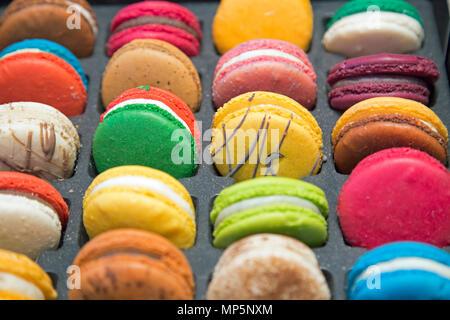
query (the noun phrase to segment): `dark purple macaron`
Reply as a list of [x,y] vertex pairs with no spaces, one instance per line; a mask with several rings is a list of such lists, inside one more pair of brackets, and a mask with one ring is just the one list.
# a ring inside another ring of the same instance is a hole
[[391,54],[384,53],[376,55],[366,56],[346,60],[336,65],[329,71],[328,82],[331,86],[331,90],[328,96],[332,108],[340,110],[345,110],[357,103],[364,100],[376,97],[389,96],[414,100],[426,105],[429,105],[430,88],[438,79],[440,74],[435,63],[431,60],[427,58],[409,55]]

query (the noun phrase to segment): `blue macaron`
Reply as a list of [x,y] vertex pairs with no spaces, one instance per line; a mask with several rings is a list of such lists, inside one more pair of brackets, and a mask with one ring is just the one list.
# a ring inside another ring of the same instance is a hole
[[431,245],[414,242],[395,242],[377,248],[366,253],[357,261],[348,275],[347,288],[348,298],[352,300],[450,300],[450,254]]
[[13,44],[9,46],[0,52],[0,58],[8,54],[18,51],[18,50],[35,49],[53,54],[64,60],[72,66],[79,75],[87,90],[88,86],[88,82],[81,65],[79,61],[71,51],[59,44],[48,40],[40,39],[28,39]]

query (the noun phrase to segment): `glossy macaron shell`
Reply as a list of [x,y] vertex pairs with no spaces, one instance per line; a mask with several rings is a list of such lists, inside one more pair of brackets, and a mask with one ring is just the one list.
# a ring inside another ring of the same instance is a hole
[[123,93],[107,106],[107,111],[101,116],[100,121],[102,121],[107,112],[117,106],[132,101],[155,100],[164,104],[177,114],[187,125],[198,146],[198,151],[200,151],[201,143],[201,135],[200,130],[193,114],[187,105],[183,101],[173,94],[165,90],[154,87],[146,86],[143,86],[128,90]]
[[63,228],[67,225],[69,214],[69,209],[66,203],[60,194],[55,188],[45,181],[39,178],[30,175],[17,172],[0,172],[0,191],[14,191],[38,197],[52,206],[58,214]]
[[368,56],[350,59],[342,62],[333,67],[329,72],[328,81],[332,88],[329,94],[329,100],[332,107],[339,110],[344,110],[361,101],[375,97],[390,96],[409,99],[428,105],[431,93],[431,89],[433,85],[439,78],[439,72],[435,63],[431,59],[415,56],[405,55],[383,54]]
[[199,53],[202,36],[199,22],[195,15],[187,9],[177,4],[163,1],[143,1],[129,6],[119,11],[112,21],[111,28],[112,35],[109,40],[107,46],[108,55],[110,56],[121,47],[127,43],[135,39],[156,39],[168,42],[177,47],[189,56],[195,56]]
[[[0,273],[4,273],[12,275],[19,278],[23,281],[26,281],[30,284],[35,286],[39,290],[43,297],[43,299],[53,300],[57,298],[57,293],[53,286],[51,279],[40,266],[26,256],[9,251],[0,249]],[[14,298],[21,300],[25,298],[32,299],[31,297],[22,294],[13,290],[12,292],[0,292],[0,298],[6,293],[6,298]]]
[[112,229],[123,228],[135,228],[155,232],[165,237],[181,248],[189,248],[194,244],[196,231],[195,210],[190,196],[186,189],[173,177],[159,170],[140,166],[124,166],[111,169],[97,176],[86,192],[83,202],[83,222],[88,234],[91,238]]
[[254,91],[268,91],[286,95],[295,100],[308,109],[312,108],[315,104],[317,87],[316,82],[316,75],[314,69],[305,53],[299,47],[284,41],[269,39],[258,39],[243,43],[229,51],[220,59],[216,67],[212,91],[216,107],[220,107],[232,98],[244,93]]
[[86,88],[76,70],[66,61],[51,53],[45,52],[19,52],[4,57],[0,59],[0,103],[5,103],[17,101],[29,101],[38,102],[50,105],[54,107],[69,117],[79,115],[83,113],[87,99],[87,93]]
[[436,160],[423,152],[408,148],[395,148],[381,151],[366,158],[358,164],[343,187],[339,196],[337,209],[341,228],[348,243],[353,246],[371,249],[379,245],[395,241],[417,241],[429,243],[439,247],[448,246],[450,242],[450,218],[448,214],[450,210],[450,174],[446,168]]
[[75,259],[73,264],[79,266],[82,271],[81,285],[80,289],[69,290],[69,298],[73,300],[86,299],[193,299],[194,293],[194,278],[188,261],[179,249],[162,237],[153,233],[131,229],[119,229],[102,234],[84,246]]
[[[450,270],[450,255],[444,251],[423,243],[415,242],[396,242],[381,246],[366,253],[355,263],[348,275],[347,295],[351,299],[415,299],[426,300],[446,299],[450,298],[450,281],[448,277]],[[374,280],[378,281],[378,290],[371,290],[367,285],[369,280],[374,285]],[[370,270],[378,270],[379,274],[377,279]]]

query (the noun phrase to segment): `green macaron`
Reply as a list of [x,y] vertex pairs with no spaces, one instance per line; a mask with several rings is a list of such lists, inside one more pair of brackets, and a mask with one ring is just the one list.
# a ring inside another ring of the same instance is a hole
[[255,179],[243,181],[223,190],[215,200],[213,209],[210,214],[211,222],[213,226],[214,246],[218,248],[225,248],[234,242],[249,235],[261,233],[273,233],[286,235],[297,239],[312,247],[322,246],[327,240],[327,223],[325,219],[328,214],[328,203],[324,192],[319,188],[307,182],[283,177],[261,177]]
[[160,105],[149,103],[134,103],[130,99],[130,104],[126,104],[116,109],[112,109],[104,115],[95,133],[93,141],[93,156],[96,167],[99,172],[115,167],[125,165],[140,165],[155,168],[170,174],[176,178],[181,178],[194,176],[197,166],[197,146],[192,134],[187,127],[180,122],[172,113],[162,109]]
[[327,25],[327,28],[330,28],[334,23],[343,18],[355,14],[370,11],[378,11],[391,12],[403,14],[407,15],[416,20],[423,26],[423,22],[419,13],[416,8],[407,2],[402,0],[354,0],[348,2],[341,7],[335,14],[332,18]]

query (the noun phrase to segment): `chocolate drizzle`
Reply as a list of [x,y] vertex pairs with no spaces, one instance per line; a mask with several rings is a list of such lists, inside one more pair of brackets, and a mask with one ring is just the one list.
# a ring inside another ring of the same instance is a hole
[[[231,158],[229,149],[227,146],[226,151],[227,155],[226,162],[228,158],[228,171],[229,173],[232,169]],[[225,123],[223,123],[222,127],[223,137],[224,141],[227,141],[226,134]]]
[[237,166],[226,176],[228,177],[233,177],[242,167],[245,164],[256,147],[259,140],[260,135],[266,121],[266,119],[267,115],[265,115],[263,119],[257,134],[256,138],[245,155],[242,162],[238,162]]
[[232,134],[226,139],[226,141],[224,137],[224,144],[223,144],[216,150],[212,153],[212,157],[213,157],[221,150],[225,147],[227,147],[228,150],[228,144],[230,140],[231,140],[241,127],[245,121],[247,117],[251,107],[249,107],[246,111],[245,115],[244,116],[241,120],[237,127],[233,130]]
[[265,141],[267,137],[268,128],[270,123],[270,115],[269,118],[266,124],[266,126],[264,130],[264,133],[260,148],[257,156],[258,156],[257,162],[253,173],[252,178],[253,178],[256,176],[257,170],[259,166],[261,160],[261,156],[264,146]]
[[56,143],[56,138],[55,134],[54,125],[52,124],[48,125],[47,123],[40,123],[40,140],[42,152],[44,153],[45,159],[48,162],[52,160],[55,151]]

